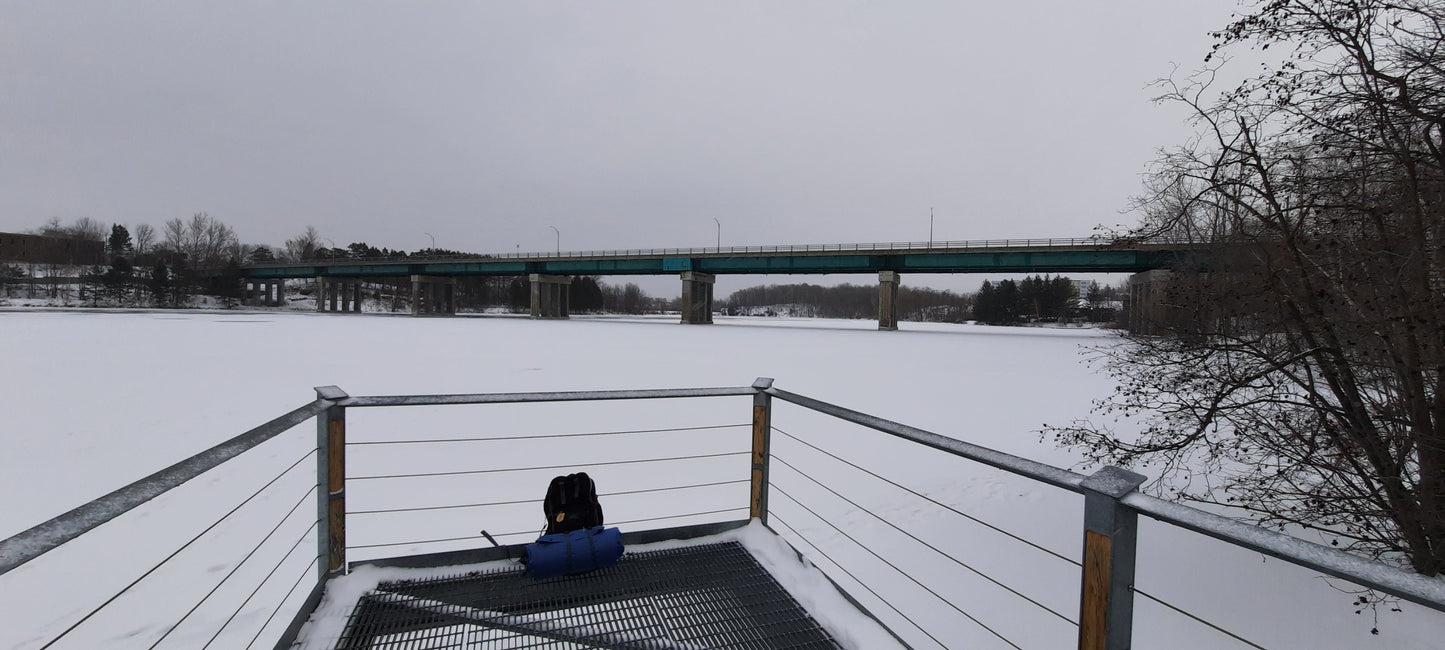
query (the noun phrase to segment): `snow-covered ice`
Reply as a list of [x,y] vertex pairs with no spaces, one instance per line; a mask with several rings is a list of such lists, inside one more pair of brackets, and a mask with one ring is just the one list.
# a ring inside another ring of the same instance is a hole
[[[263,312],[0,312],[4,454],[0,460],[0,536],[9,536],[312,400],[311,387],[334,384],[355,395],[540,391],[749,385],[757,376],[774,377],[781,388],[1042,462],[1069,468],[1076,458],[1039,440],[1038,428],[1082,416],[1110,387],[1079,358],[1079,348],[1108,341],[1107,332],[904,323],[900,332],[878,332],[870,321],[719,317],[716,326],[681,326],[672,318],[575,318],[569,322],[490,317],[428,318]],[[774,416],[773,527],[914,647],[1003,647],[1002,636],[1025,648],[1067,647],[1074,643],[1082,498],[780,402]],[[271,480],[272,486],[55,647],[149,647],[180,619],[160,647],[245,647],[314,556],[313,427],[307,424],[0,579],[0,648],[39,648]],[[362,477],[498,466],[533,466],[736,452],[747,449],[748,397],[610,403],[350,409],[347,434],[354,443],[717,426],[702,430],[543,440],[516,445],[474,442],[357,446],[348,451],[348,476]],[[1445,635],[1445,616],[1408,604],[1398,613],[1381,609],[1376,637],[1370,612],[1356,615],[1338,581],[1146,519],[1141,521],[1138,588],[1268,648],[1434,648]],[[351,516],[347,530],[352,559],[475,547],[480,529],[513,534],[502,543],[525,541],[541,525],[535,504]],[[554,470],[455,477],[356,480],[347,487],[349,512],[538,499]],[[603,493],[746,479],[746,457],[739,456],[593,469]],[[610,522],[745,507],[745,483],[603,498]],[[1141,597],[1135,610],[1136,647],[1207,648],[1247,646]],[[824,455],[793,439],[804,440],[1040,547],[1034,549]],[[744,510],[652,524],[742,518]],[[236,613],[256,585],[277,565],[276,578]],[[277,532],[244,566],[239,562],[274,526]],[[832,562],[839,562],[875,592],[862,589]]]

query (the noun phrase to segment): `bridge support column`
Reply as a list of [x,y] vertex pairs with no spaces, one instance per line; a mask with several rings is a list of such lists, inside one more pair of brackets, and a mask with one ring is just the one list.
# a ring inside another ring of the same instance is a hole
[[681,273],[682,285],[681,308],[681,323],[686,324],[712,324],[712,303],[715,275],[690,271],[685,271]]
[[[351,278],[332,278],[320,275],[317,279],[317,311],[326,312],[360,312],[360,295],[361,280]],[[278,284],[276,288],[277,304],[284,304],[284,285]]]
[[539,274],[530,274],[531,290],[531,317],[535,319],[566,319],[570,317],[569,306],[571,277]]
[[1132,274],[1129,281],[1130,299],[1128,306],[1127,323],[1131,334],[1151,335],[1163,331],[1167,317],[1163,300],[1168,283],[1172,275],[1171,271],[1159,269]]
[[455,278],[413,275],[412,279],[411,307],[413,316],[430,315],[455,315]]
[[879,276],[880,285],[879,302],[879,330],[888,331],[894,331],[898,330],[897,317],[897,295],[900,282],[900,275],[894,271],[880,271]]

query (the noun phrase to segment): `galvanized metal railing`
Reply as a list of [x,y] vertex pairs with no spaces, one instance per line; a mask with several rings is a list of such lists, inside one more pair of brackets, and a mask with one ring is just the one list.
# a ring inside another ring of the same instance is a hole
[[[1134,585],[1138,514],[1238,546],[1445,613],[1445,582],[1317,544],[1137,492],[1146,477],[1115,467],[1106,467],[1091,475],[1082,475],[768,386],[760,393],[801,407],[1084,496],[1083,562],[1063,559],[1081,565],[1079,620],[1079,648],[1120,650],[1131,647],[1134,594],[1141,593]],[[1248,645],[1257,646],[1223,628],[1167,603],[1162,603]],[[1032,543],[1001,531],[1026,545]]]
[[[346,463],[348,408],[740,397],[751,397],[752,407],[749,425],[751,435],[748,504],[727,511],[746,509],[750,517],[771,526],[783,524],[768,503],[773,490],[810,512],[810,505],[782,489],[771,476],[774,460],[856,507],[863,507],[838,491],[842,487],[825,485],[774,455],[772,435],[776,431],[843,462],[854,464],[774,427],[774,402],[780,401],[1083,496],[1082,562],[1069,558],[928,497],[858,464],[853,467],[1002,533],[1014,541],[1049,553],[1079,567],[1080,598],[1077,619],[1040,603],[973,568],[896,523],[868,513],[916,541],[1079,628],[1079,648],[1130,648],[1133,626],[1134,569],[1139,514],[1439,611],[1445,611],[1445,582],[1139,493],[1144,477],[1112,466],[1086,476],[775,388],[771,379],[762,378],[749,387],[615,391],[354,397],[335,387],[318,388],[316,400],[253,430],[0,543],[0,577],[175,487],[206,473],[315,416],[317,425],[316,466],[316,572],[299,578],[272,613],[273,618],[298,587],[310,584],[309,594],[275,645],[286,648],[320,597],[327,579],[347,569],[346,525],[349,512],[346,505],[348,480],[402,478],[398,476],[347,477]],[[874,555],[937,597],[927,575],[909,575],[873,550]],[[946,646],[924,626],[907,619],[929,637]],[[960,613],[987,629],[987,623],[956,607]],[[405,443],[459,442],[455,440],[412,440]],[[63,636],[90,618],[89,614],[69,627]],[[605,432],[586,432],[572,435],[611,435]],[[802,537],[826,558],[827,552]],[[856,580],[867,591],[875,589],[862,580]]]
[[[498,437],[409,439],[395,436],[367,442],[347,440],[345,417],[348,409],[361,408],[561,403],[681,399],[750,396],[755,394],[753,388],[715,388],[476,394],[349,397],[332,388],[335,406],[326,413],[328,436],[326,447],[331,451],[324,476],[331,486],[325,508],[333,517],[327,531],[329,562],[325,572],[335,575],[348,567],[347,550],[409,547],[414,549],[434,544],[486,544],[489,538],[478,531],[441,538],[408,538],[351,545],[346,540],[345,519],[335,519],[333,514],[364,515],[433,510],[436,504],[422,504],[413,508],[375,509],[367,507],[360,510],[347,507],[346,485],[357,482],[414,480],[441,477],[473,476],[505,472],[526,472],[547,471],[567,473],[599,467],[669,462],[742,455],[745,451],[700,455],[686,455],[650,458],[509,467],[473,466],[453,471],[377,471],[371,474],[358,476],[337,465],[337,450],[359,445],[471,444],[497,442],[516,445],[559,437],[676,433],[689,430],[713,430],[745,425],[737,425],[616,431],[583,431],[555,436],[523,435]],[[448,504],[447,508],[477,508],[535,503],[539,513],[542,493],[538,486],[530,485],[530,496],[496,503]],[[536,529],[488,533],[494,538],[537,536]],[[610,523],[637,523],[719,513],[669,513],[649,520]],[[697,485],[658,486],[643,492],[704,487]],[[727,511],[738,512],[747,506],[739,504]]]
[[[0,542],[0,589],[10,588],[5,577],[41,557],[160,497],[220,468],[325,412],[333,403],[320,398],[220,444]],[[209,648],[248,606],[270,608],[270,614],[254,634],[237,632],[254,644],[280,615],[282,623],[292,618],[280,611],[304,581],[304,575],[289,586],[275,603],[252,602],[263,588],[291,577],[277,572],[286,564],[317,563],[318,559],[294,555],[321,522],[313,520],[294,543],[276,534],[289,522],[296,529],[308,524],[307,520],[295,521],[296,512],[317,488],[313,480],[304,480],[305,493],[273,527],[257,529],[255,538],[231,537],[224,542],[238,549],[236,555],[217,559],[222,567],[233,561],[228,572],[194,603],[166,603],[190,608],[178,616],[156,614],[169,619],[141,621],[163,629],[155,639],[130,639],[156,648],[187,621],[246,565],[256,559],[261,548],[284,549],[278,561],[214,631],[204,645]],[[271,480],[258,479],[259,487],[235,505],[220,501],[212,503],[216,510],[191,513],[190,520],[210,523],[189,539],[176,539],[173,551],[144,571],[135,566],[136,577],[94,606],[67,603],[67,609],[88,612],[78,618],[48,622],[29,620],[25,623],[64,626],[63,630],[46,639],[38,632],[27,639],[43,650],[55,646],[94,620],[128,593],[189,552],[196,553],[202,539],[215,540],[218,528],[249,506],[254,508],[281,495],[283,505],[292,503],[293,496],[276,494],[285,479],[317,452],[311,449],[278,472],[266,474]],[[67,566],[54,578],[70,585],[90,583]],[[293,603],[298,611],[310,611],[320,599],[320,587],[313,587],[304,603]],[[128,537],[141,537],[146,521],[128,520]],[[304,616],[291,621],[287,635],[294,635]],[[186,581],[188,585],[204,584],[210,577]],[[66,586],[64,593],[86,592]],[[20,620],[7,624],[18,627]]]

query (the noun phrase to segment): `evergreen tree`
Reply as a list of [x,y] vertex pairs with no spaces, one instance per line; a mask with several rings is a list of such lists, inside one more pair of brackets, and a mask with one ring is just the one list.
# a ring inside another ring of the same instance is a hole
[[240,269],[237,261],[232,258],[226,265],[222,271],[207,278],[206,283],[207,292],[220,298],[223,306],[227,308],[233,308],[238,304],[243,296],[242,278]]
[[11,285],[17,284],[28,278],[28,273],[24,267],[17,265],[0,264],[0,298],[8,298]]
[[163,307],[167,305],[171,292],[171,280],[170,273],[165,263],[159,261],[151,270],[149,281],[149,289],[151,293],[153,304],[157,307]]
[[997,321],[998,305],[998,298],[996,289],[990,281],[984,280],[975,298],[974,309],[974,319],[979,323],[991,324]]
[[122,225],[113,223],[110,235],[107,241],[107,247],[110,253],[114,256],[123,256],[128,257],[133,249],[132,240],[129,231]]
[[276,261],[275,251],[269,245],[258,245],[251,250],[246,259],[247,262],[255,263],[256,262],[272,262]]
[[188,307],[195,292],[194,274],[183,255],[174,258],[170,266],[170,282],[169,301],[171,307]]
[[509,307],[514,311],[520,312],[530,309],[530,283],[527,277],[519,277],[513,279],[509,284],[507,290],[507,302]]
[[123,305],[127,303],[129,299],[134,279],[134,269],[132,265],[125,257],[117,255],[113,257],[109,268],[104,274],[102,281],[110,298]]
[[993,324],[1012,325],[1018,322],[1021,309],[1022,297],[1017,283],[1010,279],[1005,279],[998,284],[996,293],[998,306]]
[[596,276],[582,276],[574,279],[570,287],[569,300],[571,310],[581,313],[602,311],[604,307],[604,300],[603,285]]
[[94,265],[82,272],[80,278],[80,290],[81,294],[78,298],[82,301],[89,299],[92,307],[98,307],[106,286],[105,279],[107,268],[99,265]]

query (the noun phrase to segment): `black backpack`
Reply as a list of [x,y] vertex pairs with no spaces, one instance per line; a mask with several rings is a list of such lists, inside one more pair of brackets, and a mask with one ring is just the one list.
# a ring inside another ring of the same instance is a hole
[[584,472],[555,477],[549,485],[543,505],[544,513],[547,519],[545,534],[565,533],[577,530],[604,525],[603,512],[597,497],[594,481]]

